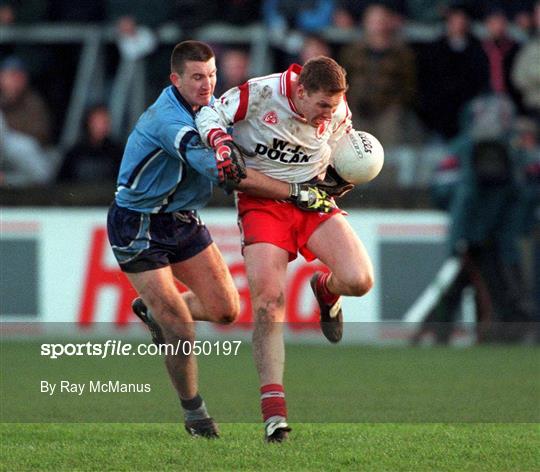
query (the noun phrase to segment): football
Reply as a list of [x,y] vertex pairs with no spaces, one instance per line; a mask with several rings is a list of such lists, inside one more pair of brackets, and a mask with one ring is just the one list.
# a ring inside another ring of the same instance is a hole
[[361,131],[352,130],[345,134],[338,140],[333,148],[332,157],[333,164],[338,174],[347,181],[354,184],[362,184],[370,181],[378,175],[382,168],[384,160],[384,150],[379,140],[369,133]]

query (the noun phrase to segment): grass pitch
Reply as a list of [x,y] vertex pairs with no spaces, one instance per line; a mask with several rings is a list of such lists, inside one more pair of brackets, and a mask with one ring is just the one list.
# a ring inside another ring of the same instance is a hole
[[268,445],[262,442],[261,427],[255,424],[221,424],[222,439],[209,441],[189,438],[177,424],[32,424],[2,425],[2,470],[274,470],[363,470],[386,471],[532,471],[540,469],[539,453],[540,443],[538,428],[533,425],[501,424],[303,424],[295,424],[289,443]]
[[[222,439],[214,441],[190,438],[180,425],[178,402],[166,376],[160,357],[109,358],[69,357],[53,360],[39,356],[39,342],[3,342],[0,366],[1,470],[399,470],[468,470],[527,471],[540,470],[540,360],[538,348],[490,346],[461,349],[444,348],[418,349],[353,346],[287,346],[286,390],[292,430],[289,443],[269,446],[263,442],[258,406],[258,385],[249,345],[243,345],[236,357],[207,356],[199,358],[201,390],[213,415],[220,423]],[[148,382],[153,386],[150,393],[130,394],[110,393],[45,395],[38,390],[42,378],[52,382],[68,379],[74,382],[86,382],[91,379],[116,379],[126,382]]]

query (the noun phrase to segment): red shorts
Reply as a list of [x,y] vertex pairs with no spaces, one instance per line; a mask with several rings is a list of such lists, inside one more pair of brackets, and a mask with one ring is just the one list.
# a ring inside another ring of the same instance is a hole
[[237,201],[239,224],[242,235],[242,247],[257,243],[269,243],[286,250],[289,254],[289,261],[295,260],[299,251],[309,263],[317,257],[307,249],[307,242],[317,227],[336,214],[347,214],[338,208],[329,213],[310,212],[301,210],[291,203],[286,201],[252,197],[239,192]]

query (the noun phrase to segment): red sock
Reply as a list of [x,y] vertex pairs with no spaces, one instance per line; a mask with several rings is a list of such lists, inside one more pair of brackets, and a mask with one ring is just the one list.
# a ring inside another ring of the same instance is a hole
[[318,294],[320,295],[324,303],[329,304],[327,305],[332,305],[339,299],[339,295],[333,293],[329,291],[327,284],[330,274],[328,273],[323,273],[318,277],[316,285]]
[[284,389],[282,385],[278,384],[268,384],[260,387],[261,397],[261,407],[263,418],[265,422],[270,418],[274,416],[279,416],[287,419],[287,412]]

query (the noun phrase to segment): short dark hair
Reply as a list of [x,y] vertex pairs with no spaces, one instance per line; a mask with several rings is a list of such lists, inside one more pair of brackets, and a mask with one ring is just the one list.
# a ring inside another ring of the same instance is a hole
[[203,42],[192,40],[188,40],[177,44],[174,48],[170,59],[171,72],[175,72],[179,74],[183,72],[185,64],[188,61],[206,62],[215,56],[213,51],[210,46]]
[[305,63],[301,72],[298,78],[298,83],[302,85],[309,94],[321,90],[330,95],[333,95],[344,92],[348,89],[346,78],[346,71],[334,60],[325,56],[319,56],[309,60]]

